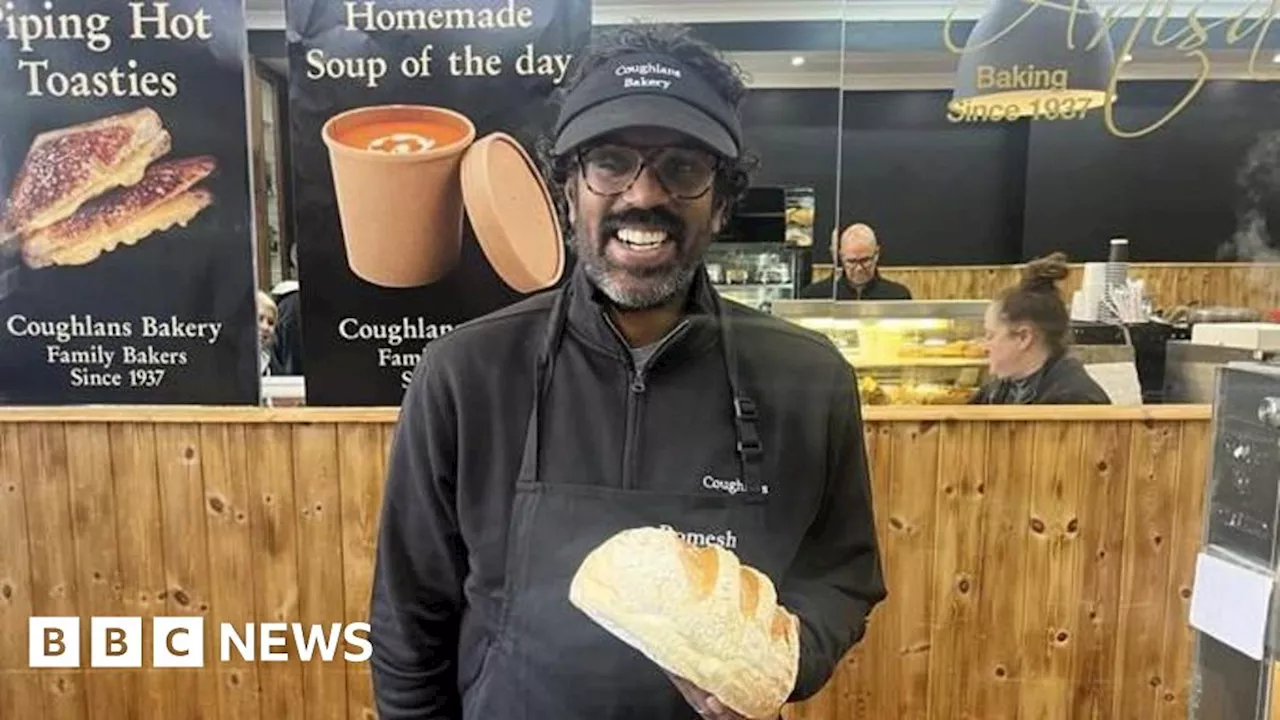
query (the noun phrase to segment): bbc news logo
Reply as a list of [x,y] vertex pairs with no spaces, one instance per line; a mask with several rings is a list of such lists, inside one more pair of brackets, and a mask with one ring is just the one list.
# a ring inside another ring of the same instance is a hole
[[[238,626],[229,622],[218,625],[219,661],[285,662],[290,660],[290,646],[302,662],[343,660],[353,663],[367,662],[372,654],[368,623],[309,625],[297,623],[250,623]],[[91,617],[88,638],[90,668],[143,668],[144,630],[142,617]],[[205,622],[202,617],[152,617],[151,668],[201,668],[205,666]],[[30,617],[29,622],[29,667],[34,668],[80,668],[82,659],[81,617]]]

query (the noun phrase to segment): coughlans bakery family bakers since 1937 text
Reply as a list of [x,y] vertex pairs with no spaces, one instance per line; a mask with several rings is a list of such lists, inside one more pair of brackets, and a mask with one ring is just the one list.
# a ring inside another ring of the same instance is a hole
[[[188,322],[173,316],[166,317],[142,316],[134,320],[101,319],[87,314],[56,320],[38,320],[15,314],[4,319],[3,331],[12,338],[28,338],[43,341],[43,362],[65,370],[67,387],[134,388],[159,387],[174,370],[190,366],[189,352],[181,345],[162,341],[199,341],[212,345],[217,342],[223,330],[222,322]],[[123,339],[155,340],[157,344],[107,344],[95,341]]]
[[379,370],[388,370],[398,373],[402,388],[407,388],[412,378],[413,373],[420,361],[423,347],[426,343],[439,338],[452,331],[454,326],[448,323],[429,323],[424,317],[404,317],[397,323],[367,323],[353,317],[344,318],[338,322],[338,333],[341,338],[350,342],[364,343],[375,342],[376,363]]

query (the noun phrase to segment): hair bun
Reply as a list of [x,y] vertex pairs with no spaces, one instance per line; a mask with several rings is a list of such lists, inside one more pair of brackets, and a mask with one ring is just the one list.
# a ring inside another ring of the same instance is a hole
[[1057,282],[1066,278],[1069,272],[1066,255],[1061,252],[1056,252],[1047,256],[1027,262],[1022,272],[1021,288],[1028,291],[1042,292],[1046,291],[1055,292]]

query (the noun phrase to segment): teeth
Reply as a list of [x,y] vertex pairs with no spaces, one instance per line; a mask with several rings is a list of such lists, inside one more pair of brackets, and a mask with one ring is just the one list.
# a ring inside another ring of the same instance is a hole
[[667,239],[667,235],[664,231],[643,230],[631,228],[622,228],[617,233],[617,237],[627,245],[643,247],[650,247],[657,246]]

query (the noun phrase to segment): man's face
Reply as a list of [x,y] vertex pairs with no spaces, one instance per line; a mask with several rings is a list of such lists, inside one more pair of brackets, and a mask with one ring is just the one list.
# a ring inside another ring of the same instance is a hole
[[[722,212],[715,203],[715,157],[680,134],[665,130],[637,128],[606,137],[582,150],[583,165],[576,168],[566,185],[574,247],[589,279],[621,309],[636,310],[658,307],[686,293],[711,241],[720,228]],[[636,176],[632,170],[637,157],[643,157],[643,166]]]
[[875,275],[878,262],[878,246],[875,240],[865,235],[855,233],[847,235],[841,240],[840,255],[840,260],[848,281],[855,286],[863,285],[871,281]]

